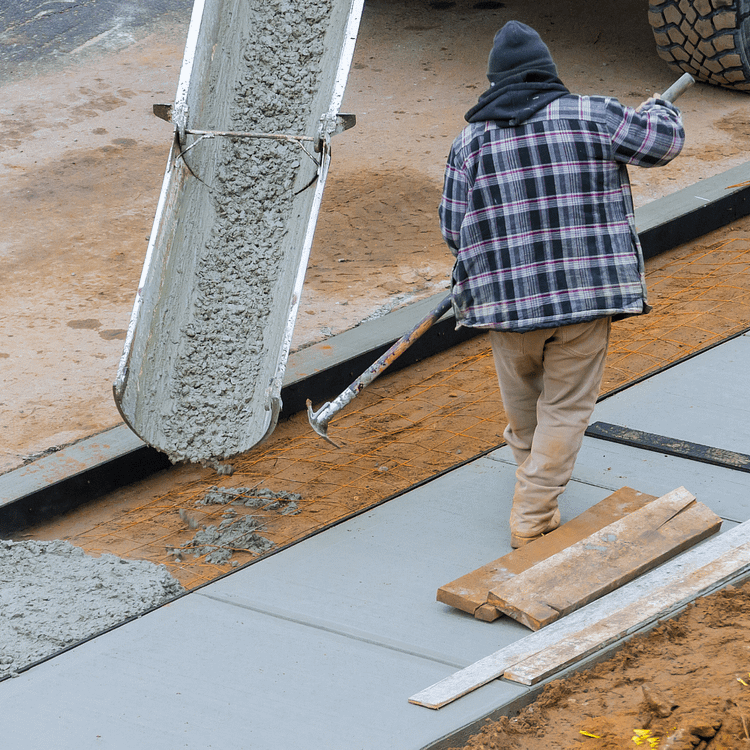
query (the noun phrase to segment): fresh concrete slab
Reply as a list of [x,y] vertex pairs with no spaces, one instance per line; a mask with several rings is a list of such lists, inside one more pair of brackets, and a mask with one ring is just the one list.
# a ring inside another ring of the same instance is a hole
[[592,421],[600,421],[745,454],[750,454],[750,402],[747,397],[747,374],[750,370],[750,334],[744,334],[709,350],[600,402],[595,409]]
[[[563,522],[578,515],[589,506],[579,487],[589,485],[612,491],[623,486],[628,486],[658,497],[680,486],[684,486],[702,502],[723,518],[735,522],[741,522],[750,519],[750,474],[621,445],[593,438],[585,438],[576,463],[572,481],[559,500]],[[508,447],[490,453],[487,458],[513,466],[512,456]]]
[[193,594],[122,628],[94,640],[0,686],[3,745],[8,750],[25,750],[36,747],[75,748],[138,748],[142,750],[173,748],[314,748],[411,749],[423,746],[425,738],[439,737],[522,692],[525,688],[500,683],[449,713],[431,713],[408,704],[405,697],[443,674],[441,666],[430,660],[282,618],[271,617]]
[[256,564],[249,575],[234,575],[210,585],[207,594],[233,604],[295,617],[301,621],[335,622],[338,628],[449,664],[468,664],[486,652],[493,644],[506,643],[525,634],[524,627],[513,624],[502,630],[490,628],[466,614],[436,602],[437,588],[454,575],[469,570],[510,549],[506,519],[510,508],[510,495],[496,489],[511,485],[513,468],[482,459],[458,471],[451,472],[390,502],[291,549]]
[[433,713],[407,703],[408,696],[484,655],[527,634],[525,629],[509,619],[500,629],[434,602],[438,585],[458,572],[510,548],[504,523],[509,501],[487,491],[501,474],[512,474],[512,468],[486,459],[443,476],[383,506],[258,563],[0,685],[0,715],[11,718],[3,747],[39,746],[54,739],[59,747],[75,738],[77,748],[95,747],[98,735],[126,747],[164,748],[182,739],[188,747],[237,746],[237,737],[247,737],[249,747],[292,747],[304,739],[305,748],[420,748],[524,694],[525,688],[500,682],[448,712]]

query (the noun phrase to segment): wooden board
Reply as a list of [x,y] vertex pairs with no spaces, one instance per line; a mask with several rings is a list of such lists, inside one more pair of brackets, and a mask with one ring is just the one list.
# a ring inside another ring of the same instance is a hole
[[[648,572],[619,589],[538,631],[532,633],[435,683],[410,697],[408,702],[433,709],[438,709],[503,675],[520,662],[559,644],[568,638],[575,638],[577,633],[621,611],[636,610],[638,603],[646,597],[705,566],[734,549],[750,542],[750,521],[747,521]],[[749,572],[746,568],[739,568],[722,579],[714,581],[706,580],[704,588],[694,595],[701,596],[728,584],[746,578]],[[674,606],[670,612],[667,608],[651,619],[664,619],[674,613]],[[649,623],[644,621],[643,626],[647,627]]]
[[721,519],[684,488],[678,488],[583,539],[489,591],[488,602],[535,631],[615,589],[716,532],[721,527]]
[[698,596],[703,596],[705,590],[743,573],[750,571],[750,542],[727,553],[716,560],[679,580],[652,593],[617,613],[578,632],[552,647],[544,650],[520,662],[504,672],[504,678],[527,685],[532,685],[576,662],[602,649],[645,625],[663,617],[665,610],[682,608]]
[[503,615],[498,609],[487,601],[489,590],[508,580],[615,521],[628,515],[656,498],[624,486],[549,534],[439,588],[437,594],[437,600],[473,615],[479,620],[492,621]]

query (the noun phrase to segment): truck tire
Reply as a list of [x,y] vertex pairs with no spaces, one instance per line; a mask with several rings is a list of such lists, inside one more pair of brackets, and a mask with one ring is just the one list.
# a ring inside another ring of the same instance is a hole
[[750,64],[748,60],[748,40],[750,33],[750,0],[649,0],[649,19],[657,45],[658,54],[673,67],[692,74],[696,79],[728,88],[750,91]]

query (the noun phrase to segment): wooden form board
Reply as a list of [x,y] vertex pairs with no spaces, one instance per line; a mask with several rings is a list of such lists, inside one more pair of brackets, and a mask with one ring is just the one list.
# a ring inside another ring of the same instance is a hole
[[582,630],[558,644],[518,663],[504,673],[505,678],[522,684],[531,685],[598,651],[632,631],[643,626],[644,621],[652,622],[667,608],[680,608],[693,600],[706,584],[734,575],[737,571],[750,568],[750,541],[687,576],[655,591],[627,608],[619,611],[613,615]]
[[478,619],[491,622],[501,616],[502,612],[487,601],[489,590],[504,582],[615,521],[642,507],[656,498],[628,487],[623,487],[547,535],[439,588],[437,594],[437,600],[473,615]]
[[[740,556],[734,557],[734,550],[750,544],[750,520],[711,539],[571,614],[450,675],[409,698],[409,702],[433,709],[438,709],[491,681],[511,673],[522,662],[557,647],[565,648],[586,639],[586,648],[580,652],[590,655],[618,640],[675,614],[690,601],[750,575],[750,562]],[[585,632],[596,624],[622,617],[627,611],[651,613],[615,636],[611,630],[602,628],[603,640],[599,643]],[[570,656],[543,673],[548,675],[563,668],[569,661]],[[522,679],[543,679],[524,675]],[[516,677],[522,678],[520,666]],[[573,661],[584,657],[572,656]]]
[[506,614],[534,630],[545,626],[624,584],[718,531],[722,519],[682,487],[663,496],[581,540],[489,591],[488,600]]

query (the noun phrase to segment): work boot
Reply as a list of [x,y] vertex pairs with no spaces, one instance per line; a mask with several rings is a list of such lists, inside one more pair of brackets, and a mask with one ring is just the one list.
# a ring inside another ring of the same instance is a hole
[[517,549],[543,536],[559,527],[561,518],[559,508],[557,508],[549,521],[543,530],[533,532],[530,534],[519,533],[511,531],[511,548]]
[[511,545],[514,549],[525,545],[556,529],[560,524],[560,513],[558,503],[558,497],[565,487],[544,487],[529,481],[521,476],[517,472],[518,481],[516,485],[510,517]]

